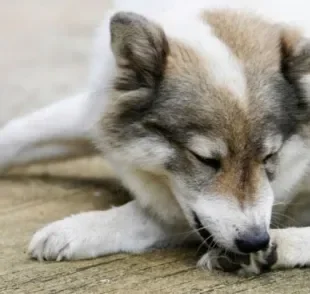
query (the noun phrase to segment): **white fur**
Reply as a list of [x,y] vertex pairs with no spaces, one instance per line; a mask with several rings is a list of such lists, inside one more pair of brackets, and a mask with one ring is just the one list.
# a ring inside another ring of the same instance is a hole
[[[145,251],[156,245],[162,245],[166,243],[172,242],[171,235],[163,230],[161,226],[153,220],[137,205],[136,201],[132,201],[122,206],[110,209],[107,211],[95,211],[78,214],[50,224],[37,232],[34,236],[29,246],[29,251],[32,257],[42,260],[58,260],[87,259],[118,252],[132,252],[136,253]],[[176,238],[183,236],[176,233]]]
[[294,196],[298,189],[302,180],[307,174],[309,167],[310,160],[309,155],[309,148],[307,144],[300,138],[293,137],[290,142],[286,143],[280,154],[282,159],[279,167],[278,168],[278,174],[272,186],[274,192],[275,198],[275,204],[281,203],[283,205],[275,205],[275,213],[281,214],[285,208],[285,204],[290,202]]
[[[242,213],[235,203],[231,204],[223,197],[212,196],[206,199],[201,195],[187,202],[177,198],[186,194],[186,189],[167,176],[152,175],[136,169],[130,165],[130,158],[137,160],[141,151],[151,157],[148,166],[156,166],[159,172],[164,158],[171,155],[169,148],[153,149],[148,142],[138,142],[139,146],[132,146],[131,151],[121,155],[129,160],[121,158],[119,153],[108,152],[107,158],[117,171],[124,182],[136,196],[136,200],[121,207],[102,212],[91,212],[79,214],[50,224],[37,232],[31,242],[29,249],[30,254],[37,259],[73,259],[90,258],[121,251],[132,252],[141,252],[160,243],[176,243],[180,240],[175,234],[188,229],[186,218],[191,224],[190,207],[194,207],[204,224],[216,235],[216,219],[221,219],[221,235],[217,234],[217,239],[225,245],[232,247],[233,231],[230,224],[235,224],[240,230],[244,230],[254,224],[267,225],[270,218],[270,211],[274,194],[277,201],[289,201],[293,195],[292,191],[306,172],[310,158],[308,148],[300,138],[293,138],[281,153],[284,159],[279,171],[278,179],[273,185],[273,192],[262,182],[260,191],[261,201],[251,205]],[[213,36],[212,30],[204,25],[196,17],[200,7],[245,7],[259,12],[275,21],[296,21],[305,29],[306,33],[310,33],[310,23],[307,2],[299,0],[291,1],[208,0],[181,1],[177,0],[165,0],[148,2],[143,0],[115,1],[115,10],[108,12],[98,32],[90,77],[89,92],[62,101],[24,117],[11,121],[0,130],[0,168],[4,169],[23,164],[48,160],[63,159],[91,154],[95,151],[90,143],[99,132],[92,130],[98,120],[105,114],[111,83],[116,74],[116,64],[110,47],[109,20],[113,13],[119,10],[129,10],[138,12],[157,21],[164,29],[168,36],[176,38],[190,46],[204,57],[208,65],[206,71],[216,85],[224,85],[242,102],[245,96],[245,80],[241,64],[232,54],[227,46]],[[290,229],[271,231],[272,240],[279,245],[279,260],[275,266],[291,267],[297,264],[309,264],[310,229],[288,228]],[[212,268],[207,255],[202,262],[208,263],[208,267]],[[305,85],[310,82],[307,75],[302,81]],[[206,156],[208,150],[198,149]],[[172,231],[168,228],[178,228]],[[97,141],[99,149],[101,143]]]
[[1,151],[0,166],[0,170],[4,170],[9,168],[14,165],[23,165],[31,163],[57,159],[66,159],[78,156],[90,155],[96,151],[91,143],[90,130],[90,120],[87,113],[88,93],[83,93],[55,103],[31,114],[8,122],[0,131],[0,145]]
[[295,266],[303,266],[310,265],[310,253],[309,248],[310,232],[309,228],[287,228],[279,230],[274,229],[270,231],[272,241],[277,244],[278,248],[277,249],[278,259],[277,263],[272,267],[276,268],[287,268]]

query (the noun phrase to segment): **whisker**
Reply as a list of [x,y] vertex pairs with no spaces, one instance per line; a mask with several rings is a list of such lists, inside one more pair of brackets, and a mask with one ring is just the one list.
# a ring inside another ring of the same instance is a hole
[[[210,235],[208,238],[204,239],[198,248],[196,252],[196,255],[202,247],[203,246],[207,244],[208,240],[209,240],[214,236]],[[207,246],[205,247],[210,247],[208,246]]]
[[290,220],[291,221],[296,225],[301,225],[300,222],[297,221],[297,220],[290,216],[283,213],[275,212],[274,212],[273,216],[285,218],[286,220]]

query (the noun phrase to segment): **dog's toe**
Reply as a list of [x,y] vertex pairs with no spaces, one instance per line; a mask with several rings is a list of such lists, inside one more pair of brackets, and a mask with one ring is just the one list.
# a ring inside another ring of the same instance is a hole
[[47,226],[36,232],[31,241],[28,250],[28,252],[31,258],[36,259],[40,261],[49,260],[54,260],[59,261],[71,258],[71,251],[70,249],[72,241],[69,238],[70,235],[66,229],[61,227],[61,222],[55,222]]

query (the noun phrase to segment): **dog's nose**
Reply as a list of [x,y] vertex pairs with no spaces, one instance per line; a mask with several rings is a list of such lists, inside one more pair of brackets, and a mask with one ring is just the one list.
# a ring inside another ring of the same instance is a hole
[[238,249],[243,253],[249,253],[256,252],[260,250],[266,249],[270,241],[270,237],[267,231],[265,230],[254,230],[250,232],[243,235],[239,238],[235,240],[235,243]]

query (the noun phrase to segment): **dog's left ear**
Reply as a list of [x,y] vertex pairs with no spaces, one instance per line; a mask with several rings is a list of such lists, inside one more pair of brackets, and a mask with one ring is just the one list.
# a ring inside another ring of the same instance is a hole
[[166,59],[169,49],[168,42],[162,28],[152,21],[139,14],[128,12],[119,12],[114,15],[110,22],[111,47],[119,69],[119,83],[121,83],[121,88],[125,90],[135,89],[140,87],[153,88],[157,81],[162,75],[165,67]]
[[290,28],[288,29],[284,29],[282,33],[281,43],[282,63],[282,72],[285,77],[294,87],[300,100],[300,106],[302,110],[307,110],[310,105],[310,40],[303,37],[302,33],[294,29]]

